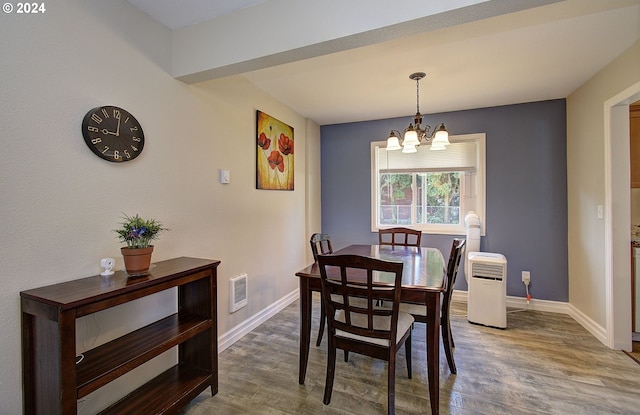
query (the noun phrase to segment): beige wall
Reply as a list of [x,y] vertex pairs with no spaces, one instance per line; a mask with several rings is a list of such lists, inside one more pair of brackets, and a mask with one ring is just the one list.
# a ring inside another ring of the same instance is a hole
[[[571,305],[593,321],[595,325],[607,328],[606,269],[607,260],[605,246],[605,239],[607,235],[605,220],[597,218],[597,205],[605,205],[605,102],[636,83],[640,81],[640,42],[636,42],[632,47],[597,74],[567,98],[568,207],[569,241],[569,297]],[[613,200],[614,207],[617,200]]]
[[[320,156],[321,152],[320,127],[312,121],[307,118],[307,135],[309,138],[306,144],[306,178],[307,182],[306,184],[307,228],[306,233],[307,241],[313,233],[322,232],[321,221],[321,169]],[[307,254],[306,258],[308,263],[313,262],[313,256],[311,250],[307,249]]]
[[[219,336],[297,291],[295,271],[307,264],[308,230],[319,226],[319,127],[250,85],[241,76],[188,86],[169,76],[171,33],[123,1],[58,0],[42,15],[2,15],[0,26],[0,123],[1,127],[0,176],[0,329],[0,414],[21,414],[20,291],[36,287],[97,274],[101,257],[116,257],[117,269],[123,268],[118,243],[112,231],[124,212],[154,217],[172,229],[155,244],[154,262],[182,255],[219,259]],[[131,163],[113,164],[97,158],[84,143],[79,127],[87,110],[100,105],[120,105],[136,116],[144,128],[146,142],[143,154]],[[295,127],[295,192],[255,190],[255,112],[257,108]],[[175,301],[171,295],[161,295],[82,319],[78,326],[80,351],[154,318],[173,312]],[[159,370],[173,357],[169,355],[100,391],[81,405],[83,413],[95,413],[100,407]],[[245,271],[249,276],[248,306],[229,315],[228,279]],[[223,185],[218,182],[219,169],[231,170],[231,184]]]

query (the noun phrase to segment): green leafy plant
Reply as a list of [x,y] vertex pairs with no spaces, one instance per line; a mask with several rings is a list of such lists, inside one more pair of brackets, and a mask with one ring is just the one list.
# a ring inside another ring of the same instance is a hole
[[121,228],[112,230],[118,234],[118,239],[126,244],[128,248],[145,248],[149,247],[152,241],[158,239],[161,232],[167,231],[170,229],[163,227],[163,224],[153,219],[143,219],[137,214],[134,216],[129,216],[124,213],[123,222],[120,224]]

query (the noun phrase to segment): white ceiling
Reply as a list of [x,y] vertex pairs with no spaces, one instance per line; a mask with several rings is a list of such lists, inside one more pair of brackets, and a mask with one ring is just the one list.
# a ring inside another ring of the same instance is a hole
[[182,0],[178,1],[174,0],[126,0],[131,4],[165,26],[171,29],[176,29],[195,24],[228,14],[242,9],[248,7],[265,2],[266,0]]
[[[407,77],[414,71],[426,72],[427,76],[420,84],[420,110],[424,114],[561,98],[565,98],[640,38],[640,0],[569,0],[562,2],[390,41],[241,74],[252,83],[297,112],[321,125],[414,115],[416,102],[416,85]],[[218,17],[269,0],[191,0],[187,3],[170,0],[127,0],[132,4],[169,28],[177,28]]]

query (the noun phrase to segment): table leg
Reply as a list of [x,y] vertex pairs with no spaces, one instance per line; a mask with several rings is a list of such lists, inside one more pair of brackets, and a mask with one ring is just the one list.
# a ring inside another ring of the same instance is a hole
[[300,326],[299,379],[299,384],[304,384],[305,379],[309,353],[311,330],[312,295],[307,278],[300,278],[300,317],[301,319]]
[[427,316],[428,320],[426,328],[427,358],[428,379],[429,387],[429,392],[431,407],[431,415],[439,415],[439,343],[440,309],[440,293],[429,293],[427,296]]

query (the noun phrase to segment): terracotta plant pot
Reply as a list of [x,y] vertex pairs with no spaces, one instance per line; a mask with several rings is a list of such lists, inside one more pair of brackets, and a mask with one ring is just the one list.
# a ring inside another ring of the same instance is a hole
[[133,276],[138,275],[143,275],[148,272],[151,262],[151,258],[154,247],[150,246],[146,248],[134,248],[122,247],[121,252],[123,256],[126,271],[128,274]]

